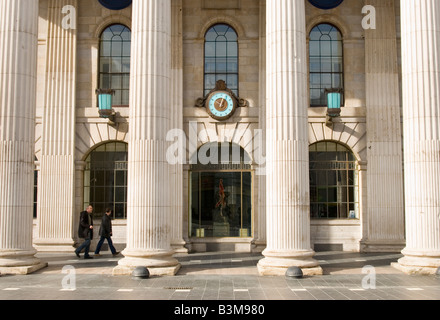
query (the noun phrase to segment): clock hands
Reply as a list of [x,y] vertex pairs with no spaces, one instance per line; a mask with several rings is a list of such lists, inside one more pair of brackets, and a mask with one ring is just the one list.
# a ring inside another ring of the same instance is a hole
[[225,120],[232,116],[233,112],[234,112],[235,106],[234,102],[232,98],[229,94],[221,92],[215,92],[210,94],[207,100],[206,107],[210,116],[220,121]]
[[216,108],[217,110],[222,111],[225,109],[223,105],[226,100],[224,98],[220,98],[216,100],[216,106],[217,106]]

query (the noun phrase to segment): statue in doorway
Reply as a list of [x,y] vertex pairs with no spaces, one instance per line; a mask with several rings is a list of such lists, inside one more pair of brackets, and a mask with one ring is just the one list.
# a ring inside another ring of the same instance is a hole
[[219,193],[218,191],[219,200],[216,204],[214,208],[219,209],[219,216],[217,220],[220,222],[225,222],[227,221],[226,212],[225,213],[227,205],[225,189],[223,185],[223,179],[220,179],[219,186]]

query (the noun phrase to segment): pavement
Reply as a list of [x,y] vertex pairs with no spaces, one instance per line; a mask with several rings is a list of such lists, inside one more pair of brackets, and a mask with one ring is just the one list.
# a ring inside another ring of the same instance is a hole
[[[440,276],[429,276],[407,275],[392,267],[391,263],[396,261],[403,255],[392,253],[373,253],[317,252],[315,257],[323,268],[324,274],[320,276],[309,276],[298,279],[285,277],[260,277],[256,265],[263,255],[255,253],[240,253],[228,252],[176,255],[182,266],[176,276],[141,279],[130,276],[113,276],[112,271],[122,257],[114,257],[108,252],[91,260],[78,259],[74,254],[58,253],[38,253],[36,257],[48,263],[48,267],[26,276],[0,275],[0,309],[13,310],[16,315],[34,317],[39,314],[55,318],[80,314],[95,317],[111,316],[116,317],[138,317],[168,319],[269,319],[275,316],[293,318],[304,316],[306,311],[315,318],[348,315],[347,310],[354,310],[358,314],[383,317],[387,315],[391,317],[407,316],[409,308],[428,314],[438,310],[440,297]],[[410,301],[419,305],[408,305]]]
[[257,262],[262,258],[261,254],[228,252],[181,255],[175,256],[183,266],[175,277],[151,277],[147,279],[140,279],[129,276],[112,276],[112,270],[123,256],[114,257],[109,253],[103,252],[102,255],[91,260],[78,259],[74,254],[58,253],[38,253],[37,257],[48,263],[48,267],[30,275],[22,276],[0,275],[0,300],[9,301],[55,300],[72,301],[79,300],[110,301],[121,300],[192,301],[226,301],[315,300],[399,300],[440,300],[440,276],[427,276],[407,275],[393,268],[390,264],[398,260],[402,255],[393,253],[374,253],[318,252],[315,257],[325,272],[322,276],[312,276],[299,279],[282,277],[259,277],[257,270]]

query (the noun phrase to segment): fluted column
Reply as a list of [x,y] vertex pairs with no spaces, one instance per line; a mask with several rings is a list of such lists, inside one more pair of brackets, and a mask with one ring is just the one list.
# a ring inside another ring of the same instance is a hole
[[[171,106],[172,110],[171,115],[172,129],[183,130],[183,45],[182,22],[182,0],[172,0],[172,61],[171,65],[172,81],[172,85]],[[172,235],[171,244],[173,249],[178,253],[187,253],[188,249],[184,248],[185,242],[183,238],[183,161],[175,163],[171,167],[171,175],[170,186],[171,202],[172,206],[171,211],[171,219]]]
[[[259,99],[260,103],[259,110],[259,129],[261,129],[262,133],[261,139],[259,141],[262,145],[258,147],[261,148],[261,152],[260,156],[263,158],[266,154],[266,80],[266,4],[266,0],[260,0],[260,14],[259,18],[260,26],[260,38],[259,61],[259,74],[260,78],[259,89]],[[265,172],[261,172],[256,177],[259,192],[257,198],[258,208],[256,217],[254,218],[255,222],[254,240],[255,246],[254,251],[262,251],[266,245],[266,191],[266,176]],[[262,159],[259,160],[260,165],[259,170],[264,171],[266,165]]]
[[168,146],[166,136],[171,126],[171,73],[170,69],[171,61],[171,0],[134,0],[133,4],[131,77],[130,98],[130,128],[128,174],[127,248],[123,252],[124,258],[114,270],[115,274],[131,273],[136,266],[144,266],[149,268],[151,275],[174,275],[180,266],[177,260],[172,257],[174,252],[171,248],[170,203],[170,166],[167,161],[166,154]]
[[313,258],[314,254],[310,244],[309,164],[308,147],[308,120],[306,35],[305,28],[305,0],[274,0],[267,2],[267,34],[267,90],[266,115],[267,137],[267,186],[266,190],[267,216],[267,247],[263,252],[265,258],[259,261],[258,268],[261,275],[284,275],[288,267],[293,266],[302,267],[304,274],[320,274],[322,270]]
[[439,0],[401,0],[402,51],[403,111],[404,135],[406,231],[406,248],[401,252],[405,255],[395,265],[404,271],[410,273],[434,273],[440,265],[440,134],[439,126],[440,118],[440,5]]
[[33,182],[34,160],[35,125],[37,56],[38,0],[0,0],[0,172],[0,273],[24,274],[32,272],[46,266],[34,257],[36,251],[32,246],[33,202]]
[[49,0],[48,5],[48,19],[46,87],[45,102],[42,123],[43,127],[42,138],[42,148],[38,207],[38,239],[34,241],[36,248],[40,251],[73,251],[73,229],[75,182],[75,162],[74,158],[75,146],[75,105],[76,83],[76,54],[77,50],[76,31],[76,26],[72,24],[75,19],[68,25],[62,25],[66,15],[62,10],[68,6],[72,8],[77,8],[77,0]]
[[399,75],[397,63],[397,48],[394,0],[365,0],[366,4],[373,5],[376,9],[377,28],[365,30],[366,82],[368,149],[367,183],[368,187],[367,231],[362,242],[363,251],[401,251],[405,244],[403,186],[402,138]]

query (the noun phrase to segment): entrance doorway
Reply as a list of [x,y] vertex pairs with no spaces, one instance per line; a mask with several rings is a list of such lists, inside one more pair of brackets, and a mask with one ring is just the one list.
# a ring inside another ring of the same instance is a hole
[[[251,238],[253,234],[253,204],[252,185],[253,175],[251,167],[251,159],[244,149],[237,145],[229,143],[211,143],[200,148],[198,154],[193,159],[189,174],[189,238],[204,239],[211,243],[216,242],[218,247],[222,247],[217,243],[234,241],[230,238]],[[219,241],[211,241],[215,238]]]

